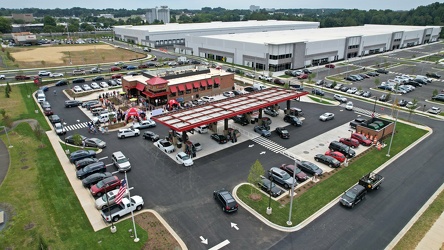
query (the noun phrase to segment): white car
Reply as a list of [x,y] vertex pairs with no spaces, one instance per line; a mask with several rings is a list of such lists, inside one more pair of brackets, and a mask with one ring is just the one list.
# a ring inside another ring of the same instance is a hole
[[234,93],[230,91],[225,91],[227,92],[223,92],[223,96],[228,97],[233,97],[236,95]]
[[83,84],[82,87],[84,91],[88,91],[93,89],[87,84]]
[[436,114],[440,114],[441,112],[440,108],[438,107],[433,107],[428,110],[426,111],[429,113]]
[[116,79],[116,82],[119,84],[117,85],[122,85],[122,80],[120,79]]
[[318,118],[322,121],[326,121],[334,119],[334,114],[332,113],[328,113],[328,112],[323,114]]
[[261,80],[263,80],[271,82],[273,79],[272,77],[263,75],[260,75],[258,78]]
[[96,82],[92,82],[91,85],[92,88],[95,89],[100,89],[99,83],[98,85]]
[[348,88],[347,93],[352,94],[356,93],[358,90],[356,87],[353,87],[349,89]]
[[192,166],[194,163],[190,156],[183,152],[179,152],[176,156],[177,161],[181,164],[183,164],[185,166]]
[[76,92],[82,92],[83,90],[81,87],[76,85],[76,86],[73,87],[73,91]]
[[134,129],[142,129],[156,127],[156,123],[154,121],[147,119],[148,120],[144,120],[140,122],[136,123],[135,124],[131,126]]
[[175,151],[174,145],[171,144],[168,140],[162,139],[156,142],[158,148],[163,151],[167,153],[171,153]]
[[51,74],[51,72],[47,71],[39,71],[38,74],[40,76],[50,76]]
[[248,72],[246,73],[245,74],[246,77],[255,78],[255,75],[251,73]]
[[64,74],[62,73],[50,73],[50,75],[48,75],[52,78],[59,77],[64,77]]
[[341,95],[337,94],[335,94],[334,97],[334,99],[343,103],[347,102],[347,98]]
[[213,102],[215,100],[214,97],[204,96],[202,96],[201,99],[202,101],[207,102]]
[[[102,210],[102,209],[112,205],[115,204],[115,198],[119,190],[120,189],[116,189],[110,191],[101,197],[97,199],[96,198],[95,205],[98,210]],[[129,192],[127,188],[124,195],[124,197],[127,197],[129,194]]]
[[202,150],[202,146],[199,142],[195,142],[195,144],[193,141],[193,145],[196,151],[201,151]]
[[353,109],[353,104],[350,100],[349,103],[348,101],[345,107],[346,110],[352,111]]
[[99,86],[100,84],[100,87],[104,88],[108,88],[110,86],[105,82],[100,82]]
[[5,80],[6,78],[6,76],[4,75],[0,75],[0,80]]
[[207,125],[203,125],[195,128],[193,129],[198,132],[200,134],[207,133],[209,128]]
[[55,123],[54,126],[55,131],[57,135],[61,135],[66,134],[66,130],[62,124],[60,123]]
[[140,131],[137,129],[126,128],[124,129],[119,129],[117,135],[118,138],[122,138],[138,136],[140,135]]

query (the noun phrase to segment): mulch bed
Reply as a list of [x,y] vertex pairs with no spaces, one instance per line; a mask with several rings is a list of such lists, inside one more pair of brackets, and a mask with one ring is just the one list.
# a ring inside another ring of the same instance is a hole
[[157,218],[155,215],[149,212],[145,212],[134,217],[137,224],[145,230],[148,234],[148,239],[143,248],[144,249],[157,249],[161,250],[168,249],[181,249],[180,245],[176,240],[163,225]]

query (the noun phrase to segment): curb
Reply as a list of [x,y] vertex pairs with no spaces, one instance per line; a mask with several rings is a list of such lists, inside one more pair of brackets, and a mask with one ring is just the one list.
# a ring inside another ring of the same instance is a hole
[[[314,213],[306,219],[297,225],[292,227],[284,227],[271,222],[253,209],[242,201],[237,195],[237,191],[240,186],[246,184],[253,186],[255,186],[249,183],[241,183],[236,185],[232,192],[233,196],[239,204],[265,224],[270,227],[280,231],[287,232],[293,232],[298,231],[308,225],[317,218],[322,215],[328,210],[336,204],[341,195],[340,195],[328,203],[323,207]],[[398,120],[398,122],[409,124],[409,125],[428,130],[429,132],[424,135],[420,138],[397,154],[392,157],[387,161],[379,167],[372,172],[378,173],[384,169],[394,161],[407,152],[419,143],[424,140],[428,137],[433,134],[433,130],[431,128]],[[395,238],[399,237],[398,241],[408,230],[412,226],[409,222],[406,226],[400,233],[403,232],[402,235],[397,234],[399,235]],[[414,223],[425,210],[421,211],[417,218],[417,215],[414,216],[412,224]],[[428,201],[424,206],[428,206],[431,202]],[[435,195],[430,198],[434,200],[436,197]],[[442,187],[444,190],[444,183]]]

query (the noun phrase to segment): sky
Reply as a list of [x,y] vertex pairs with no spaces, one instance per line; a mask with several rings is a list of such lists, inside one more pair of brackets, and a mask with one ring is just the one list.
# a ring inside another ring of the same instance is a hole
[[91,9],[104,9],[108,8],[119,9],[124,8],[126,9],[151,8],[162,5],[166,5],[171,9],[200,9],[203,7],[209,7],[213,8],[220,7],[228,9],[248,9],[251,4],[259,6],[262,8],[290,9],[297,8],[334,8],[357,9],[363,10],[376,9],[409,10],[417,7],[420,5],[426,5],[439,1],[435,0],[367,0],[317,0],[311,1],[303,0],[281,0],[276,2],[267,0],[244,1],[240,2],[235,0],[226,0],[218,1],[212,0],[208,1],[198,0],[164,0],[160,1],[134,0],[121,1],[117,0],[49,0],[0,0],[1,8],[36,8],[47,9],[80,7]]

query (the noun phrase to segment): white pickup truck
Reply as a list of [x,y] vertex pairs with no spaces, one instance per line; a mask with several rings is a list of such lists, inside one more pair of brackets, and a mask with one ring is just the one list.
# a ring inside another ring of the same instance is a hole
[[101,212],[101,214],[103,218],[106,222],[110,222],[112,221],[116,222],[122,217],[130,213],[135,210],[139,211],[143,208],[144,202],[142,197],[135,195],[137,196],[132,196],[129,198],[123,198],[120,204],[117,204],[113,205],[108,208],[104,208]]

